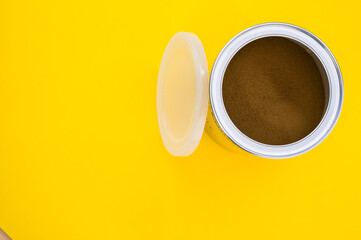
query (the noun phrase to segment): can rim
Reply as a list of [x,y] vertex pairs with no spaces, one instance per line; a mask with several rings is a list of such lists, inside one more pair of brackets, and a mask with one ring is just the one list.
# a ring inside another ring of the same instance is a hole
[[[215,61],[211,72],[209,94],[210,92],[210,101],[213,113],[218,124],[227,137],[237,145],[246,151],[261,157],[278,159],[294,157],[309,151],[322,142],[329,134],[335,125],[339,117],[343,102],[343,83],[341,71],[335,58],[330,50],[320,39],[310,32],[300,27],[291,24],[275,22],[271,22],[253,26],[241,32],[234,37],[226,44],[217,57]],[[229,62],[238,51],[241,48],[250,42],[257,39],[271,36],[276,36],[289,38],[300,43],[308,48],[315,54],[322,64],[326,72],[329,86],[329,94],[328,105],[324,115],[318,126],[307,136],[296,142],[284,145],[270,145],[258,142],[250,138],[241,132],[232,122],[227,113],[223,102],[222,87],[224,74]]]

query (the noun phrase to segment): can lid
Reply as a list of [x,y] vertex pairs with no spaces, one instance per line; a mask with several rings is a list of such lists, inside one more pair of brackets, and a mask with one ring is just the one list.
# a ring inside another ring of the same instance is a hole
[[167,46],[163,55],[158,75],[157,98],[157,112],[160,131],[163,142],[168,152],[175,156],[187,156],[194,152],[198,145],[203,134],[207,113],[209,95],[208,92],[209,84],[208,66],[204,49],[198,37],[194,33],[179,32],[172,37]]

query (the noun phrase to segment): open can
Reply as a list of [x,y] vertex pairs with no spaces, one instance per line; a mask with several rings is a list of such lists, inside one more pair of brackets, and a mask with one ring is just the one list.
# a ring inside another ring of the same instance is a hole
[[[326,138],[335,125],[340,114],[343,100],[343,85],[341,72],[336,60],[326,45],[317,37],[305,29],[287,23],[265,23],[248,28],[237,35],[228,42],[219,54],[213,66],[210,78],[208,72],[208,67],[205,52],[200,40],[195,34],[182,32],[175,34],[168,44],[162,58],[158,77],[157,96],[157,110],[159,126],[162,139],[166,148],[173,156],[189,156],[197,147],[206,125],[207,132],[220,144],[230,149],[241,149],[258,156],[277,159],[293,157],[304,153],[315,147]],[[243,47],[253,41],[266,37],[284,37],[296,43],[307,51],[312,57],[318,66],[323,79],[326,101],[322,119],[318,125],[310,134],[298,141],[283,145],[270,145],[253,140],[240,131],[233,123],[228,115],[223,101],[222,90],[222,85],[225,72],[229,63],[235,54]]]

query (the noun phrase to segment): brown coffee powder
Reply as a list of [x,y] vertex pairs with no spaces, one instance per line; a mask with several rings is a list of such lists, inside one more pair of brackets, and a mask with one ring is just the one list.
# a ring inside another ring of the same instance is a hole
[[280,37],[266,37],[254,41],[241,48],[231,60],[226,70],[223,81],[223,99],[226,110],[231,120],[240,131],[252,139],[265,144],[278,145],[288,144],[302,139],[314,130],[322,118],[325,106],[325,92],[321,74],[315,62],[305,49],[288,39]]

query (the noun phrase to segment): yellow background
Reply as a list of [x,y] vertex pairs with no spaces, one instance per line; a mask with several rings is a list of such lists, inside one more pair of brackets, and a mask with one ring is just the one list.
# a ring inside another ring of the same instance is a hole
[[[361,239],[361,157],[360,136],[361,98],[360,1],[354,1],[209,1],[55,1],[30,1],[0,0],[0,225],[14,240],[73,239],[316,239]],[[156,114],[156,94],[157,74],[162,55],[168,41],[178,31],[194,32],[199,36],[205,48],[210,69],[219,52],[231,37],[250,26],[269,21],[287,22],[301,26],[314,33],[326,43],[337,58],[343,74],[345,87],[345,102],[340,119],[334,130],[324,142],[312,151],[296,158],[281,160],[262,159],[246,153],[238,155],[224,150],[205,134],[194,154],[186,158],[176,158],[167,153],[160,138]]]

